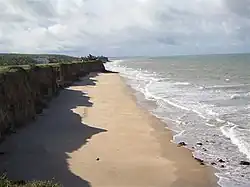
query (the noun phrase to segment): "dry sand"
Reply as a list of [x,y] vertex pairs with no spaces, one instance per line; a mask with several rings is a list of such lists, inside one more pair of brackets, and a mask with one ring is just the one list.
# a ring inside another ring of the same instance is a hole
[[33,124],[29,125],[15,134],[7,138],[7,140],[0,145],[0,151],[5,153],[0,156],[0,171],[6,170],[10,178],[17,179],[49,179],[54,178],[63,183],[65,187],[83,187],[87,186],[100,187],[212,187],[216,186],[216,179],[211,168],[201,165],[193,159],[190,151],[184,148],[180,148],[169,142],[172,138],[171,132],[164,128],[164,124],[137,105],[130,91],[122,80],[118,74],[102,74],[98,75],[93,75],[74,85],[63,91],[60,96],[51,102],[50,106],[38,120]]

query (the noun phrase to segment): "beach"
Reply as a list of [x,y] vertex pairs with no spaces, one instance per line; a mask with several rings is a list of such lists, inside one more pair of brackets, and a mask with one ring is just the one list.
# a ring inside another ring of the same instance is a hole
[[213,171],[210,167],[202,165],[193,158],[191,151],[172,143],[172,132],[165,128],[165,124],[138,105],[131,91],[119,75],[114,73],[105,74],[92,74],[64,90],[59,97],[52,101],[49,108],[33,123],[7,138],[0,146],[0,151],[5,154],[0,155],[0,170],[6,172],[10,178],[17,180],[28,180],[37,179],[46,180],[54,178],[65,186],[80,187],[80,186],[107,187],[113,186],[118,187],[153,187],[210,187],[217,186]]

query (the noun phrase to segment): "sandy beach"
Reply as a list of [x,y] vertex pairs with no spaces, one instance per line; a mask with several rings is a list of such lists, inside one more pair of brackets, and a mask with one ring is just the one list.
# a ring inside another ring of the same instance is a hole
[[48,179],[54,179],[60,182],[66,187],[86,187],[90,186],[97,187],[212,187],[216,186],[216,179],[211,168],[207,166],[204,166],[192,158],[192,153],[188,150],[171,143],[172,135],[162,122],[137,105],[135,99],[130,90],[118,74],[107,73],[97,75],[93,74],[61,92],[60,96],[52,101],[48,109],[33,123],[20,130],[6,139],[0,146],[0,167],[0,171],[5,171],[11,179],[19,180]]

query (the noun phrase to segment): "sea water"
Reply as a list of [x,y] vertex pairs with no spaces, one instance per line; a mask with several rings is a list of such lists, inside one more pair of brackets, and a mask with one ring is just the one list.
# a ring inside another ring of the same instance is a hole
[[250,166],[239,165],[241,161],[250,161],[250,55],[246,54],[233,54],[231,55],[182,56],[177,57],[131,58],[127,58],[115,59],[111,62],[106,64],[107,69],[120,72],[120,75],[125,78],[126,82],[137,92],[138,101],[150,101],[154,103],[154,107],[148,107],[151,113],[165,122],[166,122],[166,127],[171,129],[174,133],[173,141],[177,143],[183,141],[194,151],[194,156],[203,159],[207,165],[212,165],[218,169],[216,174],[219,178],[219,185],[226,187],[250,187]]

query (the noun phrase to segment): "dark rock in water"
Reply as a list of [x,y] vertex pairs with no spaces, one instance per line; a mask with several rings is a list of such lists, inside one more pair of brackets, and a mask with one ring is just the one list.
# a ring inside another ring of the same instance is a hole
[[212,143],[212,144],[217,142],[213,140],[209,140],[211,141],[205,141],[208,143]]
[[203,144],[199,142],[199,143],[196,144],[202,146]]
[[207,141],[206,139],[206,143],[209,143],[208,139]]
[[195,157],[193,158],[201,164],[201,165],[205,165],[204,161],[201,159]]
[[241,160],[240,165],[245,165],[249,166],[250,164],[250,162],[246,161],[242,161]]
[[218,162],[223,163],[225,163],[225,161],[221,159],[219,159]]
[[179,144],[178,142],[178,147],[186,146],[187,144],[184,142],[180,142]]
[[203,148],[203,151],[207,151],[207,149]]
[[195,147],[192,147],[192,149],[195,149]]
[[101,158],[96,158],[97,161],[101,160],[99,159]]
[[211,165],[218,165],[214,162],[212,162]]
[[225,165],[222,165],[219,167],[224,168],[225,168]]

